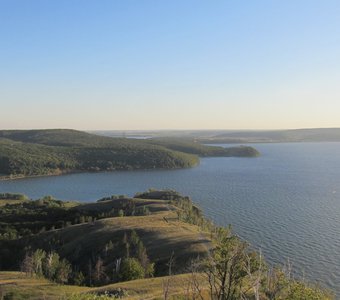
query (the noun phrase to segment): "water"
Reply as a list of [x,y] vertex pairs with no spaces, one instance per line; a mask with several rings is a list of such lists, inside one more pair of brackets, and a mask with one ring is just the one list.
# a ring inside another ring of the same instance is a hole
[[164,171],[126,171],[105,173],[75,174],[56,177],[34,178],[0,182],[0,192],[22,192],[35,199],[44,195],[52,195],[60,199],[90,201],[113,194],[131,194],[151,188],[172,188],[192,197],[195,202],[203,209],[206,215],[221,225],[232,224],[235,232],[250,242],[254,248],[261,249],[269,263],[283,263],[288,257],[293,264],[293,268],[300,274],[304,273],[307,279],[318,282],[340,294],[340,143],[288,143],[286,144],[260,144],[254,145],[263,155],[258,158],[206,158],[201,160],[200,166],[191,169]]

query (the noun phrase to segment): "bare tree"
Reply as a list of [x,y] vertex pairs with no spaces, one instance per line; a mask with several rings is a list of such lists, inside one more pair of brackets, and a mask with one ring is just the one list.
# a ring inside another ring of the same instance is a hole
[[168,265],[167,263],[168,269],[168,276],[165,280],[164,278],[162,284],[163,292],[163,298],[164,300],[168,300],[170,295],[170,285],[172,277],[172,269],[174,262],[174,252],[172,252],[172,253],[169,260]]
[[106,276],[105,272],[104,263],[100,256],[98,258],[95,265],[93,276],[94,279],[97,284],[102,282],[106,280]]
[[88,271],[89,281],[89,285],[92,286],[92,276],[93,278],[92,271],[92,262],[90,258],[88,265]]
[[26,252],[25,257],[21,264],[21,271],[27,274],[25,275],[27,276],[32,276],[34,271],[33,270],[33,259],[31,254],[27,253]]
[[[248,253],[245,254],[245,258],[246,258],[244,267],[247,273],[249,282],[250,284],[250,288],[244,292],[243,290],[241,295],[243,299],[246,299],[246,294],[251,288],[253,291],[253,295],[254,293],[255,300],[260,300],[260,294],[261,280],[263,276],[263,262],[262,253],[260,249],[258,259],[255,259]],[[256,266],[254,266],[254,261],[256,264]]]
[[277,297],[280,293],[287,285],[287,280],[283,271],[275,268],[272,268],[268,270],[267,274],[267,278],[265,288],[265,293],[267,297],[271,300],[277,299]]
[[186,289],[187,300],[188,299],[194,299],[192,300],[199,299],[204,300],[204,298],[202,294],[202,289],[203,289],[201,285],[202,276],[201,272],[202,270],[202,264],[199,258],[190,261],[189,267],[188,270],[190,274],[190,276],[187,282]]

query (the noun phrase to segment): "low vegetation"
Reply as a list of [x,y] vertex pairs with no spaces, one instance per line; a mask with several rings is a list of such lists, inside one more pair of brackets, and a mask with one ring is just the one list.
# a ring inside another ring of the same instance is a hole
[[29,200],[27,196],[22,194],[6,193],[0,193],[0,207],[5,205],[8,204],[18,204]]

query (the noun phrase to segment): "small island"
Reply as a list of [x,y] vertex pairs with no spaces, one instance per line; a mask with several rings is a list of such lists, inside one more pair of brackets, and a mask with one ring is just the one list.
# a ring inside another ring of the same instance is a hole
[[9,179],[34,176],[57,175],[74,172],[83,172],[125,170],[150,169],[173,169],[193,167],[199,164],[199,157],[255,157],[259,155],[258,151],[252,147],[242,146],[227,148],[203,145],[193,140],[181,139],[134,139],[106,137],[74,130],[58,129],[54,130],[0,130],[0,179]]

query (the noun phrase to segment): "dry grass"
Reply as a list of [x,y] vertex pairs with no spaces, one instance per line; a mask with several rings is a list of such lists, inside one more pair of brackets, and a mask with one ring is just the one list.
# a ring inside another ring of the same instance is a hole
[[0,199],[0,207],[3,206],[5,206],[7,204],[17,204],[29,201],[30,200],[22,200],[6,199]]
[[19,299],[27,299],[38,300],[44,299],[48,300],[61,299],[66,299],[73,294],[76,294],[84,292],[90,291],[90,288],[84,287],[73,286],[63,285],[59,285],[52,283],[47,280],[40,278],[33,278],[27,277],[24,273],[16,272],[0,272],[0,287],[3,294],[11,292],[15,292]]
[[[0,272],[0,287],[3,293],[16,292],[18,296],[24,299],[41,300],[39,299],[54,300],[62,300],[67,299],[73,295],[77,295],[87,293],[94,293],[108,291],[108,292],[123,289],[127,295],[124,299],[134,300],[141,299],[163,299],[163,295],[166,284],[169,282],[169,294],[172,299],[179,298],[184,299],[185,296],[193,292],[190,288],[191,274],[186,274],[176,275],[169,277],[162,277],[145,279],[113,284],[98,288],[94,288],[54,284],[44,279],[38,278],[30,278],[19,272]],[[203,277],[199,277],[200,286],[203,288],[206,284]],[[203,289],[203,294],[207,291]]]
[[[126,299],[136,300],[139,299],[164,299],[164,292],[166,288],[168,281],[169,283],[169,294],[172,299],[175,298],[180,297],[184,299],[186,295],[192,294],[191,281],[191,274],[180,274],[180,275],[152,278],[147,279],[137,280],[109,285],[99,288],[92,290],[95,291],[110,291],[120,289],[122,289],[126,291],[128,295]],[[199,276],[199,282],[202,289],[202,295],[206,294],[207,290],[206,291],[207,284],[203,276]]]

